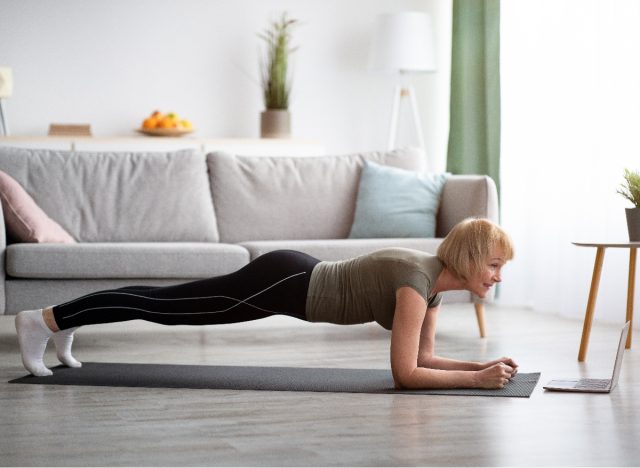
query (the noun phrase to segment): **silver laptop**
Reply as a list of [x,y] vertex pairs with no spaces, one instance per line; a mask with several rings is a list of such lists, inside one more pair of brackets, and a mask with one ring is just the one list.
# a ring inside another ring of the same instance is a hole
[[612,378],[610,379],[591,379],[587,378],[577,379],[572,379],[552,380],[543,388],[547,390],[557,391],[572,392],[601,393],[609,393],[617,385],[625,347],[630,326],[630,322],[627,322],[622,329],[617,351]]

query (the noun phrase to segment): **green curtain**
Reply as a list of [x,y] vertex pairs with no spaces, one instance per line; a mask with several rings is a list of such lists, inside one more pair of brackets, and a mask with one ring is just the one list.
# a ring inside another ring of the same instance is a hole
[[492,177],[499,189],[500,163],[500,67],[499,60],[500,38],[500,0],[453,0],[452,50],[450,116],[450,130],[448,146],[447,171],[456,174],[484,174]]

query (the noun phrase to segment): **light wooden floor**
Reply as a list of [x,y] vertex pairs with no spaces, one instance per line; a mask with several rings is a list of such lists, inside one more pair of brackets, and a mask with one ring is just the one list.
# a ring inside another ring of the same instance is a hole
[[[6,384],[9,380],[23,375],[13,325],[13,317],[0,317],[0,464],[4,466],[186,465],[317,466],[408,465],[505,466],[575,465],[608,466],[640,465],[640,337],[636,337],[636,347],[626,352],[619,387],[607,395],[545,393],[541,386],[553,377],[609,377],[620,327],[595,323],[586,364],[576,362],[581,327],[580,321],[543,316],[520,310],[488,309],[488,339],[478,339],[472,306],[445,306],[439,320],[438,353],[455,358],[484,360],[508,354],[520,362],[522,372],[542,371],[542,379],[530,399],[467,397],[194,390],[67,387]],[[374,324],[348,327],[304,323],[286,318],[274,318],[250,324],[199,328],[158,326],[141,322],[97,326],[80,330],[75,348],[77,357],[86,361],[384,368],[388,365],[388,333]],[[47,362],[53,366],[56,357],[48,353]]]

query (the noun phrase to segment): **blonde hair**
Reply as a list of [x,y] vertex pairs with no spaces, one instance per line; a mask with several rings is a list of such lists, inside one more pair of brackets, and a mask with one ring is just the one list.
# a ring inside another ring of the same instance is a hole
[[513,243],[508,234],[496,224],[486,219],[480,218],[467,218],[456,225],[448,234],[438,248],[437,255],[443,263],[455,277],[465,280],[469,279],[470,275],[481,270],[484,264],[488,259],[493,248],[497,247],[503,250],[506,260],[511,260],[514,255]]

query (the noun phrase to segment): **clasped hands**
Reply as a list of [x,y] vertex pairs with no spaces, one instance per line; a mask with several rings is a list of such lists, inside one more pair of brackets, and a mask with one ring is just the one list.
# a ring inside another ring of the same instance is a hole
[[503,357],[480,365],[480,369],[477,373],[478,379],[478,387],[490,389],[502,388],[517,374],[518,368],[518,364],[511,358],[507,357]]

